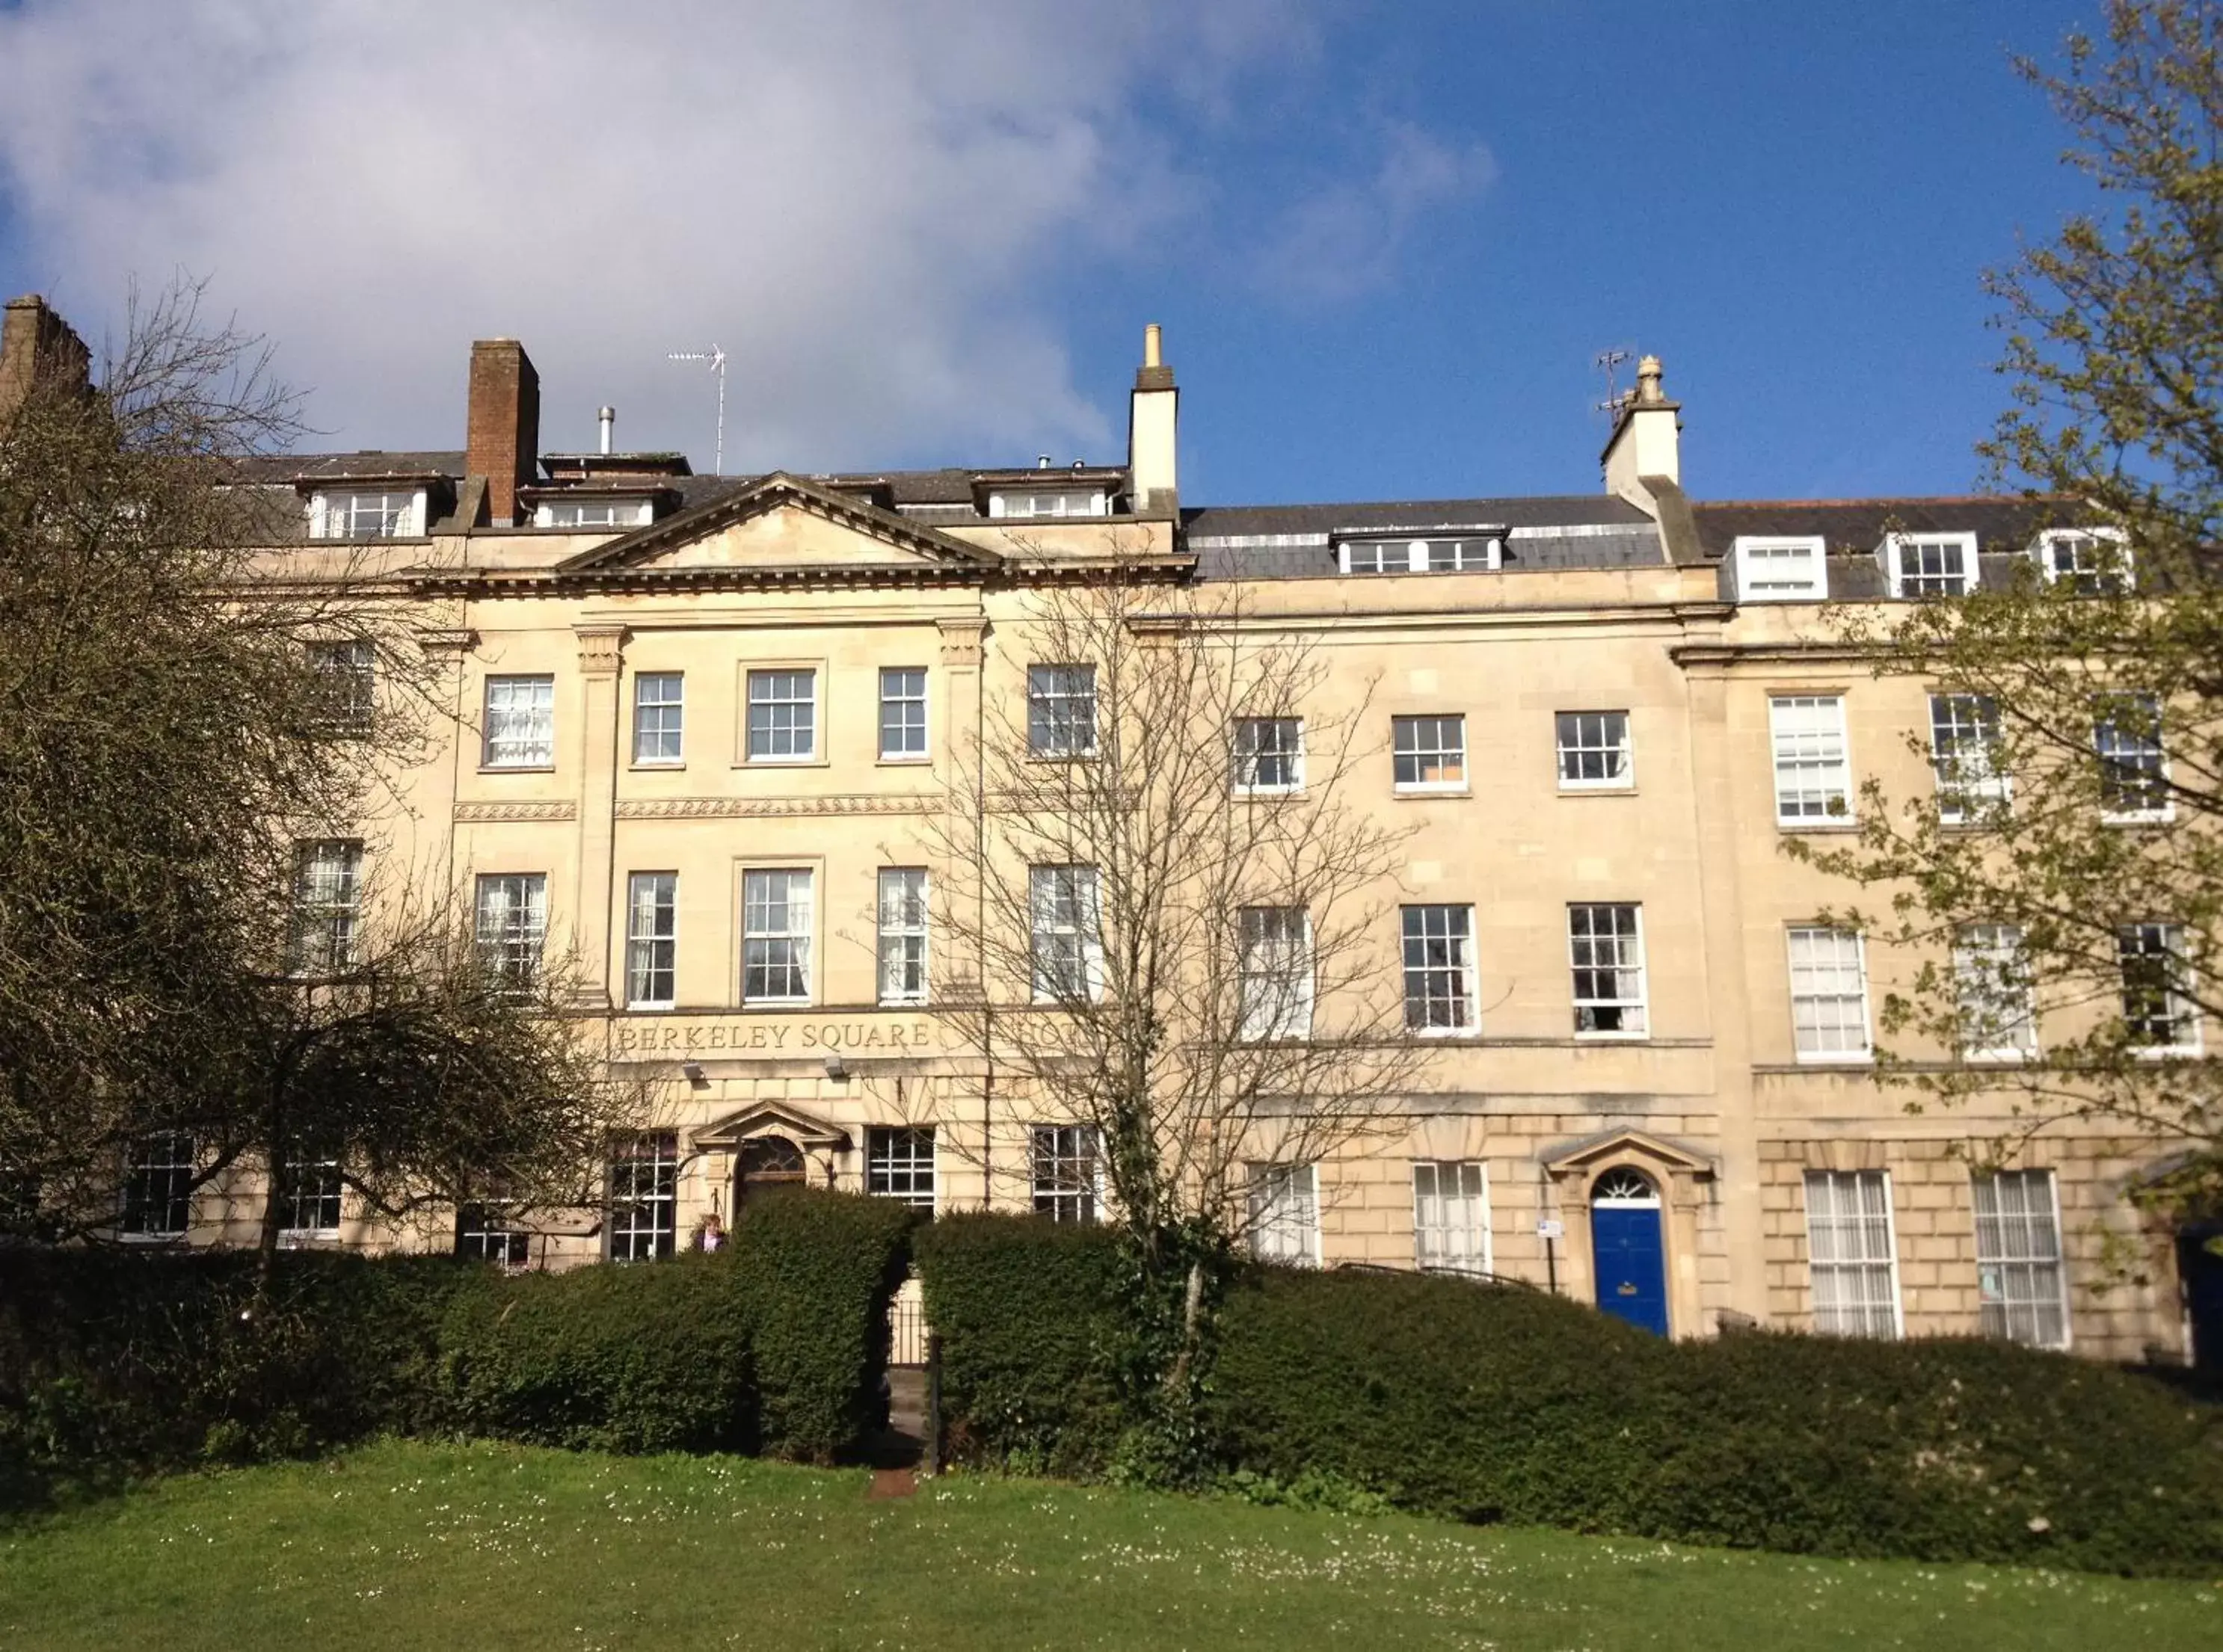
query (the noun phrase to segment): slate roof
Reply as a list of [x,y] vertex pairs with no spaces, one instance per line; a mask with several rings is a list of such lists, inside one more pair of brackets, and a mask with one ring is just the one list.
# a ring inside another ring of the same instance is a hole
[[2049,496],[1977,495],[1815,500],[1692,502],[1701,543],[1710,556],[1725,556],[1740,535],[1823,536],[1831,553],[1873,554],[1887,531],[1974,531],[1982,550],[2024,550],[2040,530],[2069,521],[2073,508],[2068,500]]
[[1619,497],[1602,494],[1206,508],[1183,512],[1188,549],[1196,555],[1198,575],[1204,579],[1326,577],[1338,571],[1334,543],[1338,537],[1488,527],[1507,530],[1502,562],[1507,569],[1620,567],[1661,563],[1665,559],[1656,524],[1645,512]]

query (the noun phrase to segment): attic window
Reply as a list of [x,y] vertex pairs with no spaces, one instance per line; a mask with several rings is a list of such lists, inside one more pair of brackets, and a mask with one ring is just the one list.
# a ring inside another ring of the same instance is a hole
[[1042,519],[1099,517],[1107,514],[1107,496],[1102,490],[1026,490],[994,491],[989,497],[989,517],[1000,519]]
[[1962,595],[1975,588],[1978,569],[1976,536],[1973,533],[1886,534],[1880,551],[1893,598],[1921,599]]
[[623,529],[648,524],[653,518],[652,501],[645,498],[600,496],[589,498],[545,500],[536,506],[533,521],[536,527],[576,529]]
[[2031,550],[2047,583],[2066,582],[2077,594],[2093,595],[2129,584],[2132,570],[2131,552],[2119,529],[2099,528],[2086,530],[2049,530],[2040,534]]
[[1338,542],[1340,571],[1352,575],[1497,570],[1503,567],[1502,537],[1490,536],[1402,539],[1352,539]]
[[358,541],[422,537],[425,534],[426,493],[422,488],[412,491],[332,491],[312,493],[309,507],[309,536],[316,540]]
[[1821,600],[1826,599],[1825,541],[1821,537],[1778,537],[1739,536],[1733,545],[1736,600],[1742,602]]

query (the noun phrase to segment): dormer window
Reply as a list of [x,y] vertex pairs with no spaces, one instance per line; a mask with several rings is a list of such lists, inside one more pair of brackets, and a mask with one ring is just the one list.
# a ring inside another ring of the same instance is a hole
[[1352,538],[1337,543],[1340,571],[1351,575],[1363,575],[1496,570],[1502,568],[1502,536],[1492,534],[1420,538]]
[[309,508],[309,533],[312,540],[364,541],[423,537],[425,533],[426,491],[421,488],[412,491],[389,490],[327,491],[312,494]]
[[1071,489],[1045,490],[1028,489],[991,492],[987,512],[992,518],[1018,520],[1104,517],[1108,512],[1107,494],[1102,490]]
[[1827,597],[1825,543],[1822,537],[1772,537],[1739,536],[1734,543],[1735,599],[1740,602],[1824,600]]
[[1978,571],[1976,537],[1972,533],[1895,533],[1886,535],[1879,551],[1892,597],[1914,600],[1963,595],[1975,588]]
[[621,530],[649,524],[653,519],[652,500],[638,497],[600,496],[574,499],[544,499],[535,506],[533,523],[536,527],[582,530]]
[[2031,551],[2048,584],[2065,582],[2078,594],[2097,595],[2111,588],[2128,588],[2132,579],[2132,555],[2120,529],[2094,528],[2081,530],[2049,530],[2039,535]]

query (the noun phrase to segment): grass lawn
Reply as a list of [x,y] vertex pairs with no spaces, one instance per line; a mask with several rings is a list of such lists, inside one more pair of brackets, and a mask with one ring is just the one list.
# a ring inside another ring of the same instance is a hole
[[1980,1649],[2214,1648],[2223,1644],[2223,1586],[1961,1567],[1821,1561],[1519,1530],[1472,1530],[1401,1517],[1356,1518],[1024,1481],[954,1477],[903,1501],[866,1501],[865,1476],[727,1459],[616,1459],[507,1448],[393,1443],[320,1462],[180,1478],[104,1504],[0,1531],[0,1648],[314,1652],[320,1648],[583,1652],[594,1648],[962,1649],[1078,1648],[1465,1649],[1905,1647]]

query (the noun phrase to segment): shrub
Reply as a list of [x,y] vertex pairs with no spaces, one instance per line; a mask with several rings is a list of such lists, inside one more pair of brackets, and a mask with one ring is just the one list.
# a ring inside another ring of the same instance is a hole
[[757,1197],[743,1207],[725,1253],[746,1278],[753,1321],[754,1362],[764,1450],[806,1461],[828,1461],[853,1450],[877,1421],[878,1391],[888,1356],[888,1308],[906,1270],[914,1212],[893,1202],[797,1188]]
[[144,1253],[26,1248],[0,1250],[0,1501],[37,1501],[70,1485],[99,1486],[136,1474],[214,1460],[235,1460],[306,1453],[375,1432],[435,1427],[442,1409],[436,1380],[438,1330],[450,1296],[473,1282],[475,1272],[443,1258],[372,1261],[353,1255],[290,1253],[281,1258],[269,1302],[252,1317],[257,1259],[243,1253]]
[[463,1432],[559,1447],[625,1453],[753,1448],[755,1433],[754,1391],[750,1377],[751,1310],[740,1269],[728,1255],[689,1255],[665,1262],[633,1265],[600,1264],[568,1272],[498,1278],[455,1298],[442,1329],[440,1362],[450,1422]]
[[921,1228],[915,1239],[927,1316],[941,1341],[941,1394],[948,1450],[954,1459],[1011,1464],[1066,1475],[1098,1472],[1106,1465],[1120,1430],[1112,1358],[1119,1330],[1116,1235],[1108,1228],[1005,1215],[959,1214]]

